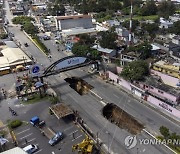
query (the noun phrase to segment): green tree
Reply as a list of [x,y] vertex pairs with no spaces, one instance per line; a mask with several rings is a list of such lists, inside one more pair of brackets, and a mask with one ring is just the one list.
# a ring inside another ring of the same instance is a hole
[[143,16],[156,15],[157,13],[157,8],[154,1],[152,0],[148,2],[147,1],[146,5],[143,6],[140,10],[140,14]]
[[23,28],[28,34],[35,35],[37,32],[38,34],[38,29],[30,22],[26,22],[23,24]]
[[140,61],[134,61],[125,66],[122,71],[120,75],[125,79],[130,81],[131,82],[135,80],[143,80],[145,76],[148,76],[149,74],[149,67],[147,62],[139,60]]
[[159,130],[160,130],[160,132],[166,140],[167,139],[168,139],[170,135],[169,129],[164,126],[161,126]]
[[100,37],[100,39],[98,40],[100,44],[100,46],[104,48],[115,49],[117,48],[117,42],[116,44],[117,34],[115,32],[111,31],[106,31],[108,32],[101,32],[99,33]]
[[176,34],[176,35],[180,35],[180,21],[178,21],[174,23],[172,27],[171,29],[170,27],[170,32]]
[[161,16],[167,18],[171,15],[173,15],[174,14],[176,9],[174,3],[170,1],[165,1],[161,3],[160,4],[158,7],[158,12],[159,16]]
[[91,55],[89,57],[92,59],[100,59],[100,53],[96,50],[89,47],[91,46],[84,45],[77,43],[76,42],[73,46],[72,51],[73,54],[77,56],[85,56],[85,57],[89,54]]
[[87,34],[82,34],[78,36],[80,39],[78,43],[82,45],[86,45],[90,46],[94,43],[95,37],[91,36]]
[[[138,20],[132,20],[133,25],[132,23],[132,29],[131,29],[133,33],[135,30],[140,24]],[[128,30],[129,28],[129,22],[131,21],[127,20],[122,24],[124,28],[125,26]]]

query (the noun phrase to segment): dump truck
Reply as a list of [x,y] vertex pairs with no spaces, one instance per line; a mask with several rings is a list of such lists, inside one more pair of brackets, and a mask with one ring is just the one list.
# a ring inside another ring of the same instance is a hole
[[41,120],[40,120],[38,116],[33,116],[35,117],[31,118],[30,123],[34,126],[38,128],[42,134],[43,135],[47,137],[49,139],[50,139],[55,136],[55,132],[50,128],[46,125],[45,121]]

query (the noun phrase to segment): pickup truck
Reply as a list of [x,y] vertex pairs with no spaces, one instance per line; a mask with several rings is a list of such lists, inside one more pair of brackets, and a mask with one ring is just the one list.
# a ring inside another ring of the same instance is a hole
[[34,126],[35,126],[40,130],[43,135],[44,135],[49,139],[51,139],[54,135],[55,137],[55,132],[51,129],[45,124],[45,121],[41,120],[40,120],[38,116],[33,116],[35,117],[31,118],[30,123]]

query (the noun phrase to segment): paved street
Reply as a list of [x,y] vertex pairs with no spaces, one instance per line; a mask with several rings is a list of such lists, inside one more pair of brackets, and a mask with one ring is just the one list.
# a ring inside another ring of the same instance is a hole
[[[124,130],[119,129],[113,124],[109,122],[102,116],[101,111],[104,105],[98,100],[90,94],[85,95],[81,96],[68,86],[69,84],[63,80],[68,76],[77,76],[82,78],[89,83],[95,88],[92,90],[102,97],[107,102],[116,104],[132,115],[141,122],[145,125],[146,129],[155,135],[159,133],[159,127],[163,125],[169,128],[174,132],[180,133],[180,129],[179,125],[174,123],[140,103],[136,100],[125,93],[121,91],[117,88],[102,81],[80,69],[76,69],[59,75],[55,75],[48,78],[47,80],[55,89],[61,97],[64,102],[69,105],[78,110],[81,116],[85,122],[96,135],[97,131],[99,134],[99,138],[105,143],[107,150],[109,146],[110,151],[118,154],[133,153],[144,153],[149,154],[156,153],[154,154],[167,153],[172,153],[163,146],[143,145],[138,145],[134,148],[129,150],[125,148],[124,141],[125,137],[131,134]],[[30,46],[24,50],[30,55],[32,54],[37,60],[45,66],[49,66],[50,62],[46,56],[36,48],[32,42],[20,31],[18,27],[10,27],[9,30],[14,32],[16,40],[20,40],[21,44],[27,42]],[[56,47],[51,40],[47,41],[44,41],[45,45],[51,50],[52,60],[54,61],[63,57],[66,56],[64,52],[58,52]],[[43,110],[43,102],[35,112],[33,106],[29,111],[25,112],[28,120],[32,115],[33,117],[34,112],[41,113],[41,116],[44,115],[45,110]],[[146,133],[141,133],[143,134],[138,135],[138,138],[149,138]],[[82,68],[85,70],[87,68]]]

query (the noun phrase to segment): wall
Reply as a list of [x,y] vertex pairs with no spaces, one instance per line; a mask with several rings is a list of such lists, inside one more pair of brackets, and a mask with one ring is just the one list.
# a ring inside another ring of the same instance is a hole
[[[150,95],[148,95],[147,98],[146,98],[149,103],[151,103],[159,108],[163,109],[162,110],[167,112],[178,118],[180,118],[180,111],[172,107],[161,101]],[[130,83],[125,80],[121,78],[117,75],[109,71],[108,70],[107,74],[109,78],[109,79],[114,80],[114,82],[118,83],[120,85],[130,91],[132,91],[132,88],[131,83]],[[121,68],[117,68],[120,70],[121,70]],[[132,86],[135,87],[137,86]]]
[[108,74],[109,79],[114,80],[114,82],[115,82],[122,86],[131,91],[131,88],[130,83],[125,80],[121,78],[117,75],[109,71],[107,72]]
[[161,101],[157,99],[152,96],[149,95],[147,99],[147,101],[153,104],[159,108],[160,108],[165,111],[179,118],[180,118],[180,111],[176,109]]

